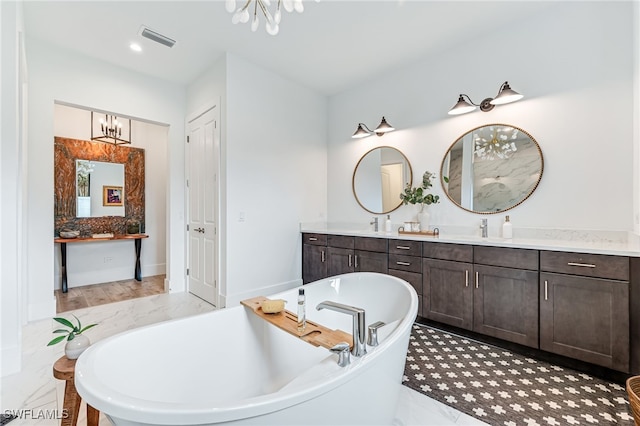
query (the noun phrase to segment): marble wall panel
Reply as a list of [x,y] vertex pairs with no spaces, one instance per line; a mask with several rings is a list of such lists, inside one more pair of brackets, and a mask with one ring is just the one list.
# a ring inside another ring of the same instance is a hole
[[[112,232],[116,234],[125,234],[127,222],[138,221],[143,231],[145,220],[145,166],[144,149],[120,145],[58,137],[54,137],[54,206],[55,236],[59,233],[60,229],[73,229],[80,230],[82,236],[89,236],[94,233]],[[125,164],[125,216],[110,216],[83,218],[76,218],[75,159],[82,159]]]

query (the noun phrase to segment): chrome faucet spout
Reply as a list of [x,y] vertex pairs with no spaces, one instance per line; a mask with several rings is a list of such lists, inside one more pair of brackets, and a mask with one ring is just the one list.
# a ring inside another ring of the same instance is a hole
[[481,231],[481,237],[483,238],[487,238],[488,236],[488,226],[487,219],[481,219],[481,223],[480,227]]
[[353,356],[358,357],[363,356],[366,352],[366,331],[365,310],[361,308],[351,306],[331,301],[323,301],[316,306],[317,310],[327,309],[346,314],[351,315],[353,319],[352,333],[353,337],[353,345],[352,352]]
[[378,217],[373,217],[372,222],[370,222],[370,225],[374,225],[374,232],[378,232],[379,230],[379,222]]

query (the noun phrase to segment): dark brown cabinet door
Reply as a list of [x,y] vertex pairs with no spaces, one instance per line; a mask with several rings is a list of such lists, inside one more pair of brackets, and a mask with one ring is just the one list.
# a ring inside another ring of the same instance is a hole
[[354,251],[355,250],[335,247],[327,247],[327,261],[328,275],[331,276],[353,272],[355,271],[355,262]]
[[322,246],[303,244],[303,269],[302,273],[303,277],[303,284],[305,284],[328,277],[327,276],[326,247]]
[[447,324],[470,330],[473,324],[473,288],[472,283],[473,265],[469,263],[429,259],[423,259],[423,307],[422,312],[424,317]]
[[388,269],[388,274],[404,280],[408,282],[416,291],[418,295],[418,309],[417,316],[423,316],[423,312],[422,308],[423,304],[422,287],[422,273],[409,272],[402,270]]
[[479,265],[475,264],[474,269],[474,277],[473,281],[474,293],[474,308],[473,331],[531,347],[538,348],[538,272],[525,270]]
[[625,372],[629,372],[629,282],[551,273],[540,273],[540,349]]
[[354,254],[354,265],[355,271],[364,272],[371,272],[388,273],[388,266],[387,253],[382,253],[362,251],[356,250]]

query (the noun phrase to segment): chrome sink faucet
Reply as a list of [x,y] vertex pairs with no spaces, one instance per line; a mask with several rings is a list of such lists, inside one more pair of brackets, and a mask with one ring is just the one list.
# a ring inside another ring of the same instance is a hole
[[379,230],[379,224],[378,217],[373,217],[373,219],[371,223],[370,221],[370,225],[374,225],[374,232],[378,232]]
[[331,301],[323,301],[316,306],[317,311],[324,309],[332,310],[341,313],[352,315],[353,319],[352,335],[353,337],[353,345],[352,352],[353,356],[358,357],[362,356],[366,354],[366,344],[365,337],[366,333],[365,316],[365,311],[364,309],[338,303]]
[[483,238],[487,238],[488,236],[488,226],[487,219],[481,219],[481,223],[480,227],[481,231],[481,237]]

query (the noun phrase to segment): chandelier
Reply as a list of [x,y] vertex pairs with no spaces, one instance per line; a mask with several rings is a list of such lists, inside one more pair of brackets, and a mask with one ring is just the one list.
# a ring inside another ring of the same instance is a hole
[[[131,119],[119,118],[114,115],[105,114],[104,117],[100,116],[98,120],[96,115],[92,110],[91,115],[91,140],[95,140],[103,142],[113,143],[114,145],[131,144]],[[123,136],[123,124],[128,123],[128,129],[126,126]]]
[[265,26],[267,33],[274,36],[278,34],[282,14],[281,10],[283,6],[288,13],[294,10],[299,13],[305,11],[301,0],[278,0],[273,15],[269,10],[271,6],[271,0],[247,0],[242,7],[236,9],[236,0],[226,0],[226,10],[231,13],[234,13],[232,20],[233,24],[249,22],[251,12],[253,15],[251,22],[251,29],[254,33],[259,25],[258,9],[266,21]]
[[518,130],[512,127],[490,126],[475,133],[474,134],[474,153],[478,158],[488,160],[501,159],[505,159],[514,153],[517,149],[515,142],[518,136]]

